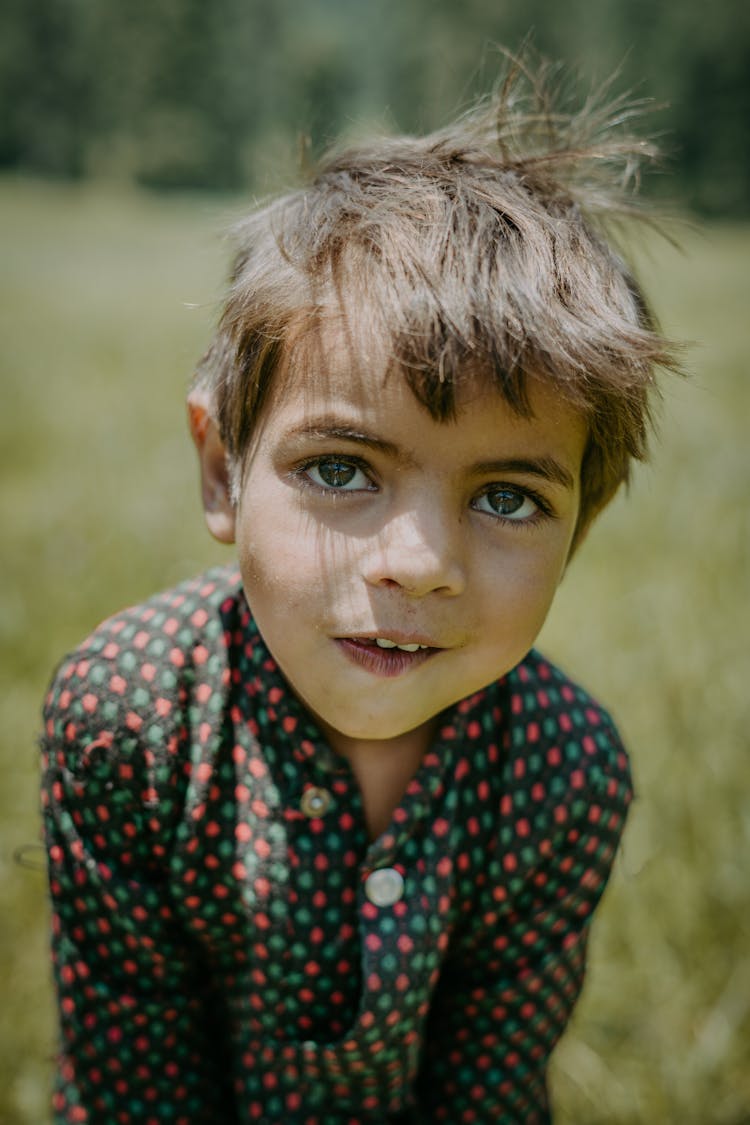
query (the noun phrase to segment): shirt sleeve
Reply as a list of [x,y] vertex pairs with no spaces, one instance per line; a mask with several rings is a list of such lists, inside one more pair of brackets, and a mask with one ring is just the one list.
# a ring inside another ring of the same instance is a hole
[[207,985],[208,976],[177,915],[170,893],[168,867],[171,840],[180,814],[181,770],[174,737],[165,730],[160,753],[147,749],[139,736],[139,717],[117,702],[128,695],[106,662],[75,657],[61,668],[47,699],[44,716],[42,802],[52,908],[52,954],[61,1030],[52,1110],[55,1123],[98,1125],[229,1123],[235,1120],[227,1087],[227,1061],[217,1029],[217,1008]]
[[548,809],[547,827],[556,828],[497,857],[505,877],[491,888],[491,903],[485,895],[480,923],[466,941],[459,941],[444,965],[428,1018],[425,1055],[419,1078],[420,1125],[502,1122],[506,1125],[545,1125],[551,1120],[546,1078],[549,1057],[569,1019],[583,984],[587,943],[592,916],[607,882],[632,795],[626,755],[616,736],[612,770],[595,769],[589,779],[578,773],[570,780],[566,798]]

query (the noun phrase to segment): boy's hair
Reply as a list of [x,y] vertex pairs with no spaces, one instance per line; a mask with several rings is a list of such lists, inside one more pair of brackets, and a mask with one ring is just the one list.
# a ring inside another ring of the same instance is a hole
[[438,421],[452,417],[459,380],[477,373],[491,382],[519,414],[528,414],[528,379],[540,378],[585,415],[590,432],[582,470],[580,533],[628,477],[631,460],[645,457],[655,365],[675,366],[673,346],[658,333],[647,301],[616,247],[612,229],[624,215],[641,213],[631,197],[640,163],[656,155],[650,144],[627,133],[628,121],[641,107],[624,99],[590,98],[583,108],[569,113],[559,106],[555,68],[543,63],[532,72],[526,58],[509,58],[506,76],[495,93],[449,127],[423,137],[402,136],[330,154],[319,163],[310,184],[255,211],[236,227],[237,250],[228,297],[213,343],[198,368],[196,382],[207,389],[236,480],[256,422],[280,371],[304,362],[304,344],[331,318],[344,327],[343,338],[360,357],[376,342],[389,374],[402,373],[416,397]]

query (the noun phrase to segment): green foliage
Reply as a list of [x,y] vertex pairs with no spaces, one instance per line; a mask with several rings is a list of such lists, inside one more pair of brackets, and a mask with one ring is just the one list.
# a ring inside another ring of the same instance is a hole
[[[747,775],[750,663],[750,464],[746,455],[750,386],[746,378],[749,228],[712,226],[687,234],[684,258],[663,242],[641,247],[641,272],[671,334],[699,341],[689,354],[692,380],[666,379],[663,435],[652,468],[638,474],[631,494],[608,509],[571,565],[541,642],[548,652],[610,706],[630,746],[638,794],[623,851],[594,931],[588,982],[573,1025],[558,1050],[554,1080],[559,1125],[743,1125],[750,1117],[750,1017]],[[232,217],[214,198],[95,192],[92,188],[0,179],[0,323],[4,399],[0,430],[4,485],[0,498],[4,535],[0,620],[3,640],[0,751],[4,783],[0,795],[0,963],[3,967],[0,1013],[0,1119],[7,1125],[44,1125],[54,1036],[46,941],[47,915],[43,875],[13,863],[13,849],[38,840],[36,735],[41,697],[54,664],[104,616],[229,555],[209,541],[199,510],[197,474],[186,434],[182,401],[192,365],[206,342],[225,261],[216,236]]]
[[522,4],[499,4],[492,0],[367,0],[148,0],[5,0],[0,36],[0,166],[71,177],[88,174],[129,179],[155,187],[267,190],[287,178],[295,163],[296,137],[309,133],[314,148],[378,122],[411,132],[444,124],[475,92],[488,90],[498,73],[497,42],[516,49],[531,30],[538,46],[552,58],[560,58],[597,83],[621,68],[618,90],[635,87],[638,94],[668,105],[653,116],[653,130],[665,133],[677,175],[668,190],[705,213],[747,215],[750,198],[750,8],[744,0],[715,0],[708,15],[699,0],[588,0],[527,0]]

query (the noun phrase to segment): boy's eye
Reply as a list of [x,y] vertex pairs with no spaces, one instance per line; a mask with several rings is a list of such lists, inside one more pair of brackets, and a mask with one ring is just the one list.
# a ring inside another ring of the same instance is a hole
[[356,462],[337,457],[324,457],[308,463],[304,466],[305,475],[315,484],[323,488],[347,491],[368,490],[372,488],[372,483],[363,470]]
[[521,522],[534,516],[540,510],[540,505],[530,496],[526,492],[505,486],[494,486],[489,488],[477,498],[473,505],[477,510],[485,512],[507,519]]

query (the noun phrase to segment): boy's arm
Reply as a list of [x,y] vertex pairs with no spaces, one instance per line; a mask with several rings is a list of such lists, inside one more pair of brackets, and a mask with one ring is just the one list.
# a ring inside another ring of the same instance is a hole
[[[596,773],[554,808],[557,831],[534,842],[535,857],[529,866],[510,851],[499,859],[511,876],[493,890],[494,904],[487,907],[477,936],[447,961],[431,1006],[427,1029],[425,1055],[419,1078],[419,1099],[425,1123],[502,1122],[506,1125],[542,1125],[550,1121],[546,1077],[549,1056],[569,1020],[583,983],[587,941],[593,913],[606,885],[632,795],[627,760],[613,729],[614,750],[609,771]],[[519,851],[529,857],[528,843]]]
[[100,661],[74,658],[59,674],[45,706],[42,797],[52,908],[52,945],[61,1034],[53,1105],[55,1122],[109,1125],[116,1121],[155,1125],[166,1120],[193,1124],[235,1120],[227,1096],[226,1054],[221,1049],[204,972],[173,910],[167,873],[171,838],[181,803],[182,771],[173,744],[160,763],[139,741],[137,716],[104,714],[111,671]]

